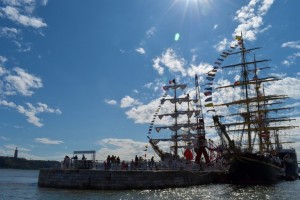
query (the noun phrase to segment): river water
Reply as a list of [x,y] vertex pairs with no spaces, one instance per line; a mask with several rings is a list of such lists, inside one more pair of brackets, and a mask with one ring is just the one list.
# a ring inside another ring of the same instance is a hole
[[274,200],[278,199],[296,200],[300,199],[299,193],[300,187],[300,180],[291,182],[285,181],[269,186],[239,186],[227,184],[214,184],[197,186],[185,188],[157,189],[159,190],[136,190],[114,191],[77,190],[54,189],[44,188],[39,188],[37,184],[39,171],[35,170],[24,170],[4,169],[0,169],[0,200],[12,199],[13,200],[21,199],[40,200],[56,199],[61,200],[92,200],[96,199],[107,200],[124,200],[129,199],[140,200],[158,200],[163,199],[167,200],[188,199],[186,200],[216,199],[220,200],[235,199],[239,200],[242,199],[257,199],[261,200],[266,199]]

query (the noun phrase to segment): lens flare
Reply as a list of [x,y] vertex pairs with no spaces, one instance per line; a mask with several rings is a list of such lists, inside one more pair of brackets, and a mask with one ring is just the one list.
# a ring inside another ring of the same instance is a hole
[[174,39],[175,41],[179,41],[180,37],[180,34],[178,33],[176,33]]

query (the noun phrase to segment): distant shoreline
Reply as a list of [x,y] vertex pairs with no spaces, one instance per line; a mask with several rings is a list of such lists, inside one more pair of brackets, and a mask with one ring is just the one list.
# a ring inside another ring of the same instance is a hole
[[60,162],[56,161],[44,160],[28,160],[24,158],[19,158],[0,156],[0,169],[23,169],[34,170],[38,170],[42,168],[59,168],[60,166]]

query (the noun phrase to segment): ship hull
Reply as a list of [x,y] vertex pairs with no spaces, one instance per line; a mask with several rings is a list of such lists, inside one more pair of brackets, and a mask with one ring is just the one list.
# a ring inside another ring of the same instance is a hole
[[282,149],[278,151],[278,153],[281,160],[282,158],[285,168],[285,175],[284,179],[287,180],[293,181],[298,179],[299,178],[298,173],[298,164],[297,157],[295,149]]
[[231,183],[236,184],[248,185],[259,184],[272,184],[278,182],[284,175],[284,168],[275,163],[269,158],[268,158],[254,154],[241,154],[239,155],[235,155],[231,160],[229,170],[229,179]]

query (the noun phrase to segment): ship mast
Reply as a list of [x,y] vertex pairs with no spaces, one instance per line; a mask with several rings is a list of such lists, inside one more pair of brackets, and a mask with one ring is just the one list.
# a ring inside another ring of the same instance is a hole
[[[203,115],[202,110],[198,108],[201,104],[200,99],[200,94],[197,75],[195,77],[196,93],[196,98],[190,98],[190,94],[184,95],[182,97],[177,94],[179,89],[183,90],[188,86],[185,84],[178,84],[175,80],[169,81],[169,85],[163,86],[163,89],[166,91],[173,90],[174,92],[173,98],[169,98],[163,97],[161,100],[161,106],[166,102],[173,104],[173,111],[169,113],[165,113],[156,115],[160,120],[164,117],[172,117],[174,121],[172,125],[166,126],[155,126],[156,132],[160,132],[161,129],[170,129],[173,133],[170,138],[152,139],[148,140],[155,151],[163,160],[168,157],[173,156],[178,157],[179,151],[178,153],[179,148],[186,147],[181,145],[181,142],[192,143],[198,136],[198,132],[194,132],[198,129],[200,121],[202,125],[202,133],[204,133]],[[169,141],[173,143],[171,150],[173,151],[173,155],[171,155],[162,151],[157,144],[161,141]],[[197,105],[195,110],[191,104],[191,102]],[[195,122],[191,121],[192,116],[196,118]],[[185,118],[179,118],[182,116],[188,118],[186,120],[181,120]],[[183,103],[187,103],[186,106],[185,108]],[[181,122],[185,121],[185,123]]]
[[[244,43],[242,37],[241,40],[241,56],[242,70],[242,74],[243,82],[247,82],[249,81],[248,76],[248,68],[246,64],[246,56]],[[247,124],[248,128],[248,150],[251,151],[252,151],[252,147],[251,140],[252,142],[250,127],[250,115],[245,114],[245,123]],[[248,93],[248,85],[246,85],[244,86],[245,98],[247,99],[249,98]],[[249,103],[250,102],[246,101],[246,110],[248,114],[250,112]]]
[[[258,78],[257,71],[267,69],[270,67],[264,67],[258,68],[257,63],[263,63],[270,60],[256,60],[255,55],[253,61],[246,61],[246,54],[259,48],[246,49],[241,35],[238,42],[241,48],[239,52],[228,53],[228,55],[239,54],[241,55],[241,63],[220,67],[223,69],[240,67],[241,71],[241,79],[233,84],[218,87],[215,89],[230,88],[236,88],[240,87],[243,93],[242,99],[215,105],[213,106],[227,106],[242,105],[243,109],[238,112],[227,116],[240,116],[242,120],[231,123],[221,123],[219,120],[219,116],[214,116],[214,122],[219,134],[220,133],[226,137],[222,137],[227,140],[227,145],[233,141],[229,137],[228,133],[232,132],[237,133],[246,131],[247,135],[247,146],[245,150],[251,152],[253,151],[256,139],[256,136],[258,136],[259,153],[274,151],[270,138],[271,139],[270,131],[275,131],[272,137],[276,144],[276,150],[279,145],[278,135],[277,131],[295,128],[297,126],[284,125],[280,124],[281,122],[292,121],[293,119],[286,117],[269,117],[267,113],[293,109],[289,107],[270,108],[270,107],[283,103],[279,101],[289,98],[285,95],[266,95],[264,91],[261,93],[262,83],[276,81],[281,79],[272,76],[268,77]],[[235,128],[230,130],[226,130],[225,127],[232,127],[235,126]],[[230,147],[233,151],[234,145],[231,144]],[[253,78],[250,78],[250,74],[254,74]],[[238,144],[242,146],[242,141]],[[243,138],[243,133],[241,139]]]

